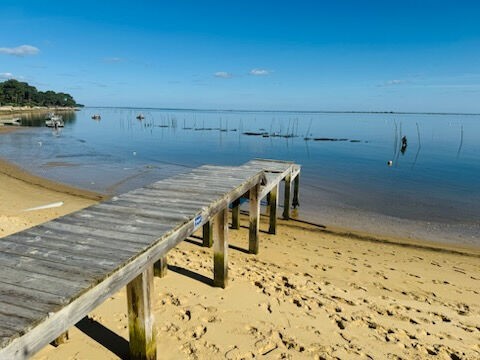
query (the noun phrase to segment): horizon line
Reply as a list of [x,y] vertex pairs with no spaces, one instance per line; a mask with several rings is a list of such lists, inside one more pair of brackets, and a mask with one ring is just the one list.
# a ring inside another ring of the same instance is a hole
[[164,107],[149,107],[127,106],[90,106],[84,105],[83,108],[106,108],[129,109],[133,109],[172,110],[208,112],[244,112],[246,113],[251,112],[280,113],[292,113],[319,114],[323,113],[328,114],[384,114],[411,115],[451,115],[474,116],[480,115],[480,113],[445,112],[441,112],[427,111],[423,112],[407,111],[372,111],[350,110],[276,110],[266,109],[262,110],[244,109],[224,109],[204,108],[206,109],[198,108]]

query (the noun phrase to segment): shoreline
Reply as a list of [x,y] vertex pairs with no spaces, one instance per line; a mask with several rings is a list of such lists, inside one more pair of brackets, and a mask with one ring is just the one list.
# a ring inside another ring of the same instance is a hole
[[33,174],[14,164],[4,159],[0,158],[0,174],[21,182],[41,188],[51,191],[69,195],[84,199],[91,200],[97,202],[105,200],[110,196],[103,194],[89,190],[83,189],[66,184],[47,179]]
[[56,111],[76,111],[80,108],[64,107],[50,107],[30,106],[0,106],[0,115],[18,115],[32,113],[37,112],[41,113],[42,112],[47,112],[55,110]]
[[[362,241],[366,241],[379,244],[387,244],[399,246],[433,251],[437,252],[455,254],[469,256],[480,257],[480,248],[467,244],[449,243],[427,239],[403,237],[373,233],[339,226],[315,223],[305,219],[292,217],[292,221],[317,227],[324,233]],[[0,176],[5,176],[17,181],[46,190],[87,200],[93,203],[100,202],[108,199],[112,195],[109,195],[77,187],[49,179],[33,174],[26,170],[4,159],[0,158]]]

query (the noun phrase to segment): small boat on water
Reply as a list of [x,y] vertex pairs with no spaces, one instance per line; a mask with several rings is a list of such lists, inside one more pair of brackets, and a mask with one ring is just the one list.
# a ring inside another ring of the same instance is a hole
[[100,114],[93,114],[91,118],[95,120],[100,120],[101,118]]
[[146,117],[141,113],[137,115],[136,118],[136,119],[141,120],[142,120]]
[[21,124],[21,118],[17,118],[19,117],[15,118],[2,120],[0,120],[0,126],[20,126]]
[[64,127],[64,122],[61,116],[53,113],[49,113],[46,121],[45,120],[45,125],[48,127],[55,128]]

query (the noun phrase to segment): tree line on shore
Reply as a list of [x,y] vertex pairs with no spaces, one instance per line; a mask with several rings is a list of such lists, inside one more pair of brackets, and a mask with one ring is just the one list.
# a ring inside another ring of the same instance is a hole
[[0,83],[0,106],[45,106],[49,107],[53,106],[66,107],[80,107],[84,105],[77,104],[70,94],[61,92],[47,91],[39,91],[34,87],[25,82],[21,82],[13,79],[11,79]]

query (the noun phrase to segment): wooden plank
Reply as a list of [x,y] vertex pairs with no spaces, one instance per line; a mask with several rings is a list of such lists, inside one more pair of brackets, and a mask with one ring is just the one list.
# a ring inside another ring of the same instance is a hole
[[202,245],[209,248],[212,247],[213,243],[213,234],[212,221],[207,221],[203,226],[203,240]]
[[214,232],[213,248],[214,252],[214,286],[224,288],[227,286],[228,280],[228,222],[227,211],[226,208],[218,213],[215,217],[213,226]]
[[290,219],[290,206],[291,186],[291,175],[289,174],[285,177],[284,186],[284,203],[283,218],[286,220]]
[[276,234],[277,213],[278,199],[278,185],[277,185],[271,190],[269,198],[269,233],[272,234]]
[[23,270],[0,266],[0,282],[27,289],[30,289],[42,291],[61,296],[71,296],[85,287],[82,283],[70,282],[68,280],[56,277],[38,273],[28,272]]
[[159,223],[163,225],[174,225],[184,220],[188,220],[188,216],[184,215],[172,215],[165,211],[160,211],[148,210],[136,208],[128,208],[128,207],[109,204],[101,203],[103,204],[96,205],[94,209],[103,209],[118,213],[130,214],[140,216],[147,218],[155,219],[159,220]]
[[[151,225],[144,225],[124,219],[123,224],[119,223],[119,218],[106,217],[92,221],[92,219],[81,214],[76,214],[54,221],[55,224],[69,225],[64,228],[68,230],[68,226],[74,226],[78,229],[83,229],[88,230],[88,233],[98,233],[100,231],[108,231],[112,235],[104,237],[107,237],[115,239],[128,240],[143,238],[147,244],[151,238],[156,236],[168,229],[168,227],[159,225],[155,227]],[[129,234],[133,234],[136,236],[129,236]],[[117,232],[117,235],[112,234]]]
[[154,263],[154,276],[157,277],[162,278],[166,276],[167,274],[168,268],[167,266],[168,264],[166,255],[164,255],[158,260]]
[[[149,233],[153,232],[164,231],[168,231],[171,227],[171,222],[168,224],[163,224],[157,220],[158,218],[147,217],[134,213],[111,211],[109,210],[97,208],[90,208],[81,212],[83,218],[86,215],[94,217],[98,216],[102,216],[108,218],[112,223],[116,223],[120,221],[124,223],[139,225],[147,229],[148,229]],[[140,243],[134,239],[127,240],[121,240],[124,241],[130,241]]]
[[141,242],[135,241],[137,239],[133,238],[126,240],[119,240],[108,237],[96,235],[94,236],[79,234],[72,229],[72,231],[58,230],[53,231],[51,230],[39,229],[36,227],[28,230],[28,235],[41,236],[46,235],[56,239],[54,241],[59,241],[67,244],[74,245],[78,244],[83,245],[88,245],[97,247],[101,249],[112,250],[112,249],[117,250],[120,248],[129,251],[138,252],[138,250],[146,246],[145,241]]
[[102,274],[106,270],[112,270],[117,263],[109,259],[97,259],[79,254],[73,254],[45,248],[21,244],[14,241],[9,241],[9,239],[14,240],[13,236],[14,235],[1,239],[0,251],[7,253],[13,253],[26,256],[50,261],[63,264],[68,264],[82,267],[97,271]]
[[260,210],[260,202],[258,197],[260,189],[260,185],[258,184],[251,188],[249,192],[249,252],[253,254],[258,254],[259,246],[259,232]]
[[130,209],[139,209],[161,213],[165,216],[175,220],[182,218],[184,216],[188,216],[197,211],[198,211],[198,207],[189,207],[178,205],[180,204],[169,206],[163,206],[142,204],[134,201],[122,200],[118,200],[94,206],[96,207],[117,206],[122,207]]
[[[82,234],[85,236],[97,236],[116,239],[119,240],[124,240],[131,241],[133,237],[131,234],[123,231],[115,231],[110,225],[110,228],[103,226],[103,228],[98,228],[92,224],[86,225],[86,221],[82,221],[77,219],[75,224],[75,217],[70,219],[59,219],[42,224],[37,228],[43,229],[47,229],[54,233],[57,231],[69,232],[73,233]],[[141,241],[146,244],[150,242],[151,235],[138,233],[135,237],[136,241]]]
[[[0,302],[14,305],[19,304],[23,307],[48,314],[50,312],[55,311],[67,303],[67,298],[58,296],[41,290],[37,290],[29,288],[25,288],[1,282],[0,283]],[[1,320],[0,324],[2,324]]]
[[2,299],[0,302],[0,321],[4,328],[6,334],[8,329],[9,335],[13,335],[21,331],[26,327],[30,326],[36,323],[40,319],[46,316],[48,313],[44,311],[40,311],[36,309],[32,309],[25,306],[17,300],[16,303],[12,303],[6,302]]
[[80,282],[91,280],[91,276],[82,271],[84,269],[62,266],[58,266],[60,264],[34,259],[13,254],[0,253],[0,265],[22,270],[26,272],[36,272],[40,274],[50,275],[61,278],[68,279],[71,281]]
[[232,204],[232,229],[237,229],[237,231],[240,227],[240,199],[235,199]]
[[129,329],[130,359],[135,360],[156,360],[156,347],[154,322],[154,318],[152,310],[153,278],[153,268],[150,266],[127,285],[128,316],[129,324]]
[[[200,200],[197,196],[193,197],[190,195],[184,197],[180,197],[178,193],[175,194],[175,198],[168,197],[173,194],[170,194],[158,192],[154,195],[134,194],[127,194],[123,196],[118,197],[118,199],[125,199],[131,201],[135,201],[139,203],[143,203],[148,204],[153,206],[176,205],[182,206],[201,207],[210,204],[211,198]],[[116,200],[112,200],[113,202]]]
[[122,205],[126,203],[126,206],[132,206],[127,203],[134,203],[136,208],[142,208],[146,207],[155,209],[164,208],[177,212],[186,211],[190,211],[195,210],[202,206],[205,206],[205,203],[200,203],[194,202],[193,198],[188,201],[181,201],[176,198],[177,194],[171,194],[171,197],[167,198],[161,197],[146,197],[139,195],[130,195],[129,196],[119,197],[116,199],[110,201],[110,203],[117,205]]
[[75,256],[79,253],[84,258],[89,258],[90,262],[97,261],[102,261],[106,258],[117,261],[120,260],[125,260],[137,253],[132,251],[108,249],[79,244],[66,243],[55,238],[55,236],[47,234],[42,236],[24,234],[26,235],[14,234],[9,240],[19,244],[30,246],[47,251],[51,251],[60,254],[64,254],[67,256]]

